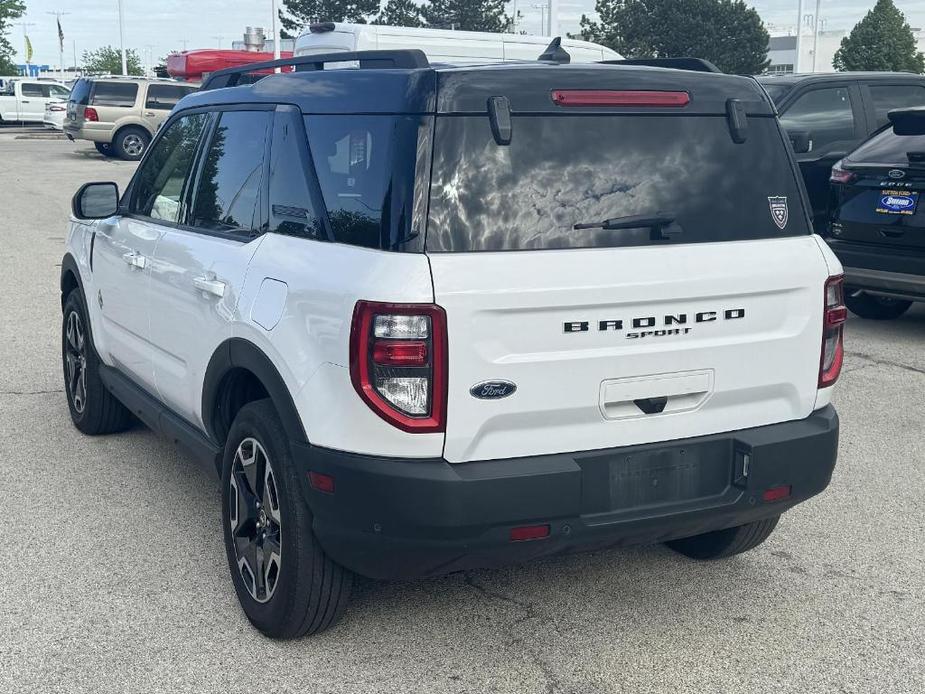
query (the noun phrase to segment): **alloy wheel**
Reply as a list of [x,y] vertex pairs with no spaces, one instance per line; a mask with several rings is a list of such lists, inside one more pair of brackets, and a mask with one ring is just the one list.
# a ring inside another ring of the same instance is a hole
[[141,137],[135,134],[130,134],[123,138],[122,146],[124,151],[130,156],[135,157],[139,156],[143,153],[145,145]]
[[263,446],[255,439],[250,437],[242,440],[236,451],[230,477],[229,523],[234,544],[236,563],[243,583],[253,599],[261,603],[268,602],[276,590],[281,570],[281,519],[278,490],[271,462]]
[[71,311],[67,318],[65,336],[66,340],[65,359],[67,374],[67,383],[68,393],[75,411],[79,414],[83,413],[86,406],[87,395],[86,376],[86,340],[80,316],[76,311]]

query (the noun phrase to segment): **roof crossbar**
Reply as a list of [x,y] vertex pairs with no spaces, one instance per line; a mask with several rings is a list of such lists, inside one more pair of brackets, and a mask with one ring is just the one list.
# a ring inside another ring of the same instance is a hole
[[426,55],[420,49],[405,49],[401,50],[377,50],[331,53],[303,56],[248,64],[220,70],[211,74],[202,86],[201,91],[236,86],[242,83],[242,77],[258,72],[270,71],[276,68],[294,68],[295,72],[306,71],[324,70],[327,63],[358,61],[361,69],[418,69],[431,67]]

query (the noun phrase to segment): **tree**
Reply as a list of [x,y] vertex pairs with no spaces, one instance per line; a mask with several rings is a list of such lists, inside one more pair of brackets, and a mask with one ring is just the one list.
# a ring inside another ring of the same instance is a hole
[[[82,56],[83,68],[86,72],[97,74],[109,74],[118,75],[122,74],[121,51],[111,46],[105,46],[93,51],[84,51]],[[128,74],[138,76],[143,74],[142,64],[138,55],[134,49],[126,49],[126,57]]]
[[377,24],[394,26],[415,27],[420,27],[424,26],[421,6],[412,0],[388,0],[388,2],[378,16],[372,23]]
[[311,23],[326,21],[361,23],[366,23],[367,18],[379,11],[379,0],[284,0],[284,10],[280,10],[280,17],[284,38],[291,38],[298,35],[304,26]]
[[599,16],[597,23],[582,15],[580,38],[601,43],[628,57],[694,57],[708,59],[725,72],[739,74],[758,74],[768,67],[767,52],[769,36],[757,11],[747,6],[744,0],[597,0],[595,9]]
[[916,42],[912,31],[903,14],[894,4],[892,0],[880,0],[842,41],[834,56],[833,65],[837,71],[856,71],[860,70],[925,72],[925,58],[922,53],[916,50]]
[[12,21],[22,16],[25,12],[25,3],[21,0],[0,0],[0,75],[18,75],[18,70],[12,58],[15,51],[6,36]]
[[509,31],[512,27],[512,18],[505,14],[505,0],[432,0],[429,5],[422,6],[422,12],[427,26],[434,28],[441,28],[474,31],[497,32]]

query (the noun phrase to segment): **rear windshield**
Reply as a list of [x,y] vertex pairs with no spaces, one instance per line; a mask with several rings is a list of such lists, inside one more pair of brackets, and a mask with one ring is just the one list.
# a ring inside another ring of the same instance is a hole
[[104,82],[97,82],[93,90],[91,101],[92,105],[97,106],[122,107],[130,107],[134,106],[138,90],[138,84],[128,83]]
[[[725,116],[586,115],[582,116],[514,116],[511,145],[499,146],[493,138],[487,116],[437,117],[426,249],[430,251],[497,251],[530,249],[614,247],[670,243],[714,242],[782,237],[809,233],[796,176],[775,118],[749,117],[746,142],[734,144]],[[628,229],[574,228],[577,224],[590,224],[637,215],[663,220],[659,232],[647,224]]]
[[320,115],[304,117],[311,152],[335,240],[341,243],[378,249],[411,250],[403,246],[415,236],[411,230],[415,172],[419,132],[424,120],[417,116],[362,115]]
[[897,136],[890,127],[861,145],[846,158],[852,163],[879,164],[894,166],[904,166],[909,164],[909,154],[913,154],[918,165],[925,165],[925,135],[905,136]]
[[92,84],[89,80],[83,79],[78,79],[74,84],[71,90],[69,97],[70,102],[81,105],[88,105]]

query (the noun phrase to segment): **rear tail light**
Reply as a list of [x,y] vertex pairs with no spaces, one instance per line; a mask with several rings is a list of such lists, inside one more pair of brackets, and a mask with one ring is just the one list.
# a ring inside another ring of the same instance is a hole
[[411,433],[444,432],[447,391],[447,351],[446,318],[442,308],[432,304],[394,304],[360,301],[355,306],[350,339],[350,365],[352,382],[359,395],[375,413],[394,426]]
[[98,113],[95,108],[89,107],[85,107],[84,116],[85,120],[93,122],[99,122],[99,117]]
[[552,94],[552,100],[556,105],[566,107],[624,106],[679,107],[686,106],[690,101],[689,92],[679,91],[632,90],[554,90]]
[[66,111],[66,107],[62,105],[49,105],[48,110],[52,112],[61,112]]
[[824,311],[821,354],[818,384],[819,388],[829,387],[835,383],[839,376],[844,358],[843,339],[843,329],[847,316],[847,309],[844,303],[844,275],[829,277],[825,284],[824,295]]
[[833,165],[830,176],[830,182],[834,183],[845,184],[853,182],[856,178],[856,174],[843,168],[843,162],[840,160]]

